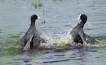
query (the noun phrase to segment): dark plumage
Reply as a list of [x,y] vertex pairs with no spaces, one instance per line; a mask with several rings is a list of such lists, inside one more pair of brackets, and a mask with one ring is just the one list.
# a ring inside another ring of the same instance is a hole
[[81,22],[77,24],[78,25],[74,27],[70,33],[71,34],[73,38],[73,42],[78,43],[83,43],[81,44],[85,43],[89,43],[93,44],[97,41],[95,39],[84,33],[83,29],[84,25],[85,24],[87,20],[87,16],[84,14],[82,14],[77,18],[81,20]]
[[[35,14],[33,15],[32,15],[30,19],[31,19],[31,23],[29,28],[25,35],[24,35],[22,39],[23,43],[23,47],[25,47],[27,43],[29,43],[30,47],[28,46],[30,49],[34,47],[38,47],[40,43],[41,40],[40,35],[39,35],[37,30],[36,29],[35,23],[36,19],[40,18]],[[27,41],[29,41],[30,38],[30,42]],[[32,37],[31,38],[31,36],[32,36]]]

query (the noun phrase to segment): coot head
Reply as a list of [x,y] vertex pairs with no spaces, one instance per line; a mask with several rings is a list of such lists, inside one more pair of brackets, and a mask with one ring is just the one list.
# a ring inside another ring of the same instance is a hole
[[86,22],[87,20],[87,16],[84,14],[80,14],[78,18],[76,19],[80,19],[82,22]]
[[40,19],[40,17],[39,17],[35,14],[31,16],[31,21],[35,21],[36,19]]

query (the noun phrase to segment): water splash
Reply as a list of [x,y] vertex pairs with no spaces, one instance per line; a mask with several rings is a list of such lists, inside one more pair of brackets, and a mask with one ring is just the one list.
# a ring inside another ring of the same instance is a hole
[[40,47],[47,48],[64,48],[72,44],[71,41],[72,38],[71,35],[67,35],[65,36],[61,36],[60,38],[56,39],[52,38],[51,36],[47,36],[45,37],[46,43],[41,43]]
[[46,41],[46,43],[41,43],[40,46],[42,48],[51,49],[52,48],[57,49],[55,48],[60,48],[64,49],[70,46],[81,47],[101,47],[106,46],[106,42],[102,40],[96,40],[99,42],[95,44],[91,44],[83,45],[79,43],[78,44],[72,43],[72,39],[73,40],[71,35],[68,33],[66,36],[62,35],[59,37],[61,38],[55,39],[53,37],[45,35],[45,37],[44,37]]

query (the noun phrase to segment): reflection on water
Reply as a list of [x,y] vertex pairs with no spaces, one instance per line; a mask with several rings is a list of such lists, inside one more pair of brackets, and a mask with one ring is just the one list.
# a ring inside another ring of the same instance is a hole
[[[106,18],[105,19],[106,12],[106,8],[105,10],[106,3],[105,5],[106,0],[98,0],[94,1],[90,0],[83,0],[83,2],[79,0],[78,1],[72,0],[29,0],[0,0],[0,7],[1,5],[0,12],[0,65],[43,65],[70,65],[68,64],[77,65],[105,65],[106,63],[106,55],[105,50],[106,40],[105,42],[106,34],[105,30],[106,28],[105,24]],[[25,33],[27,30],[29,26],[30,22],[30,17],[32,14],[36,14],[42,18],[42,20],[37,20],[36,23],[37,30],[38,30],[41,36],[42,37],[46,37],[47,40],[49,36],[50,38],[49,42],[55,42],[55,41],[59,42],[60,43],[55,45],[62,45],[62,43],[69,43],[65,40],[68,40],[65,37],[67,33],[68,32],[69,32],[72,27],[76,25],[79,21],[76,20],[76,19],[80,13],[84,13],[88,15],[88,20],[84,28],[84,31],[88,34],[95,37],[97,39],[101,41],[100,44],[103,45],[99,48],[74,48],[74,47],[67,49],[60,49],[44,50],[38,50],[36,49],[24,52],[23,53],[21,49],[19,43],[17,43]],[[47,22],[44,24],[41,22],[45,20]],[[61,37],[62,38],[58,41],[57,40]]]

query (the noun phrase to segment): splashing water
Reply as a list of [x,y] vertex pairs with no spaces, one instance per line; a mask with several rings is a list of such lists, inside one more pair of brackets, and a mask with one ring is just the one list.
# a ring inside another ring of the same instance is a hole
[[67,34],[66,36],[61,35],[60,38],[56,39],[55,39],[50,36],[45,35],[45,37],[44,37],[46,41],[46,43],[41,43],[40,46],[42,48],[51,49],[52,48],[56,49],[57,48],[64,48],[64,49],[68,47],[69,46],[83,47],[101,47],[106,46],[105,42],[106,44],[106,42],[101,41],[96,39],[97,41],[97,43],[95,44],[90,44],[88,43],[87,45],[83,45],[79,43],[78,44],[74,43],[72,43],[72,41],[73,39],[71,34]]
[[64,48],[71,45],[72,44],[71,41],[72,38],[71,35],[66,35],[68,36],[63,36],[65,37],[61,36],[61,37],[57,39],[54,39],[50,36],[46,36],[45,39],[46,37],[45,41],[46,39],[46,43],[41,43],[40,47],[47,48]]
[[[60,38],[53,38],[50,34],[49,36],[45,34],[43,34],[43,38],[44,38],[46,42],[44,43],[40,43],[40,48],[47,49],[67,49],[65,48],[73,46],[76,47],[84,47],[84,45],[83,45],[79,43],[78,44],[76,43],[72,43],[73,39],[72,35],[70,34],[69,34],[70,29],[68,32],[69,33],[64,34],[59,34],[58,37]],[[103,40],[102,37],[100,37],[96,38],[95,39],[99,42],[95,44],[89,44],[85,45],[85,47],[105,47],[106,46],[106,42],[104,38]],[[22,47],[18,44],[11,44],[7,45],[6,46],[4,45],[0,45],[0,48],[5,48],[3,49],[8,48],[12,48],[10,47],[15,48],[20,48]],[[16,43],[16,41],[13,41],[9,39],[9,41],[7,42],[4,43]],[[100,38],[102,39],[97,39]],[[18,43],[20,43],[19,41]],[[71,28],[71,30],[72,30],[72,29]],[[14,47],[14,45],[15,45],[15,46]]]

